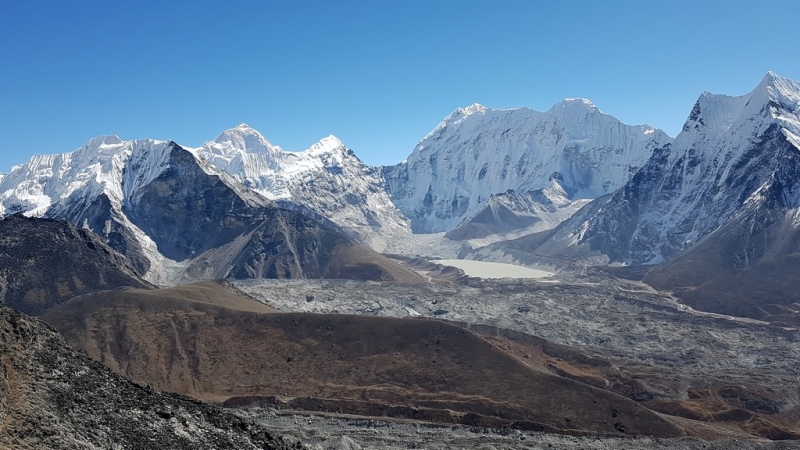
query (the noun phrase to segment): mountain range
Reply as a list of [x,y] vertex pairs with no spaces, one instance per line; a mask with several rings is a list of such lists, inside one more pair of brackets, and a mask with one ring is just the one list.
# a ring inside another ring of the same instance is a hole
[[92,140],[75,152],[58,155],[33,157],[28,163],[15,167],[4,181],[0,213],[7,215],[21,214],[65,220],[101,235],[111,247],[128,257],[138,274],[157,284],[175,284],[182,280],[232,277],[319,278],[330,272],[339,277],[369,277],[373,279],[417,279],[414,274],[357,242],[337,225],[321,216],[312,218],[292,208],[282,207],[199,157],[196,150],[184,148],[173,142],[149,140],[124,142],[115,136],[103,136]]
[[[255,425],[179,396],[155,393],[137,383],[238,409],[263,407],[490,428],[610,436],[797,439],[798,391],[781,388],[796,375],[796,327],[800,325],[800,232],[800,83],[768,73],[751,93],[737,97],[702,93],[675,140],[653,127],[624,125],[584,99],[566,99],[543,113],[526,109],[494,110],[475,104],[448,115],[399,165],[369,167],[335,137],[328,136],[303,152],[285,151],[245,124],[238,125],[197,149],[157,140],[124,141],[115,136],[99,136],[73,152],[35,157],[0,178],[0,418],[8,431],[0,435],[0,447],[109,447],[117,435],[126,446],[154,439],[180,447],[236,448],[287,448],[286,444]],[[433,256],[444,254],[552,268],[562,279],[479,281],[439,265]],[[71,347],[134,381],[130,383],[68,348],[52,329],[5,306],[40,317],[61,333]],[[211,280],[332,278],[328,283]]]
[[[199,148],[184,148],[173,142],[153,140],[123,141],[115,136],[100,136],[69,154],[35,156],[0,179],[0,217],[16,214],[63,219],[101,234],[111,246],[128,257],[140,273],[156,283],[167,284],[203,273],[194,259],[210,249],[232,242],[246,230],[226,224],[219,235],[203,235],[219,225],[220,216],[253,215],[245,210],[260,209],[295,218],[297,213],[344,236],[343,241],[363,243],[381,252],[389,242],[419,232],[440,232],[481,222],[479,236],[526,227],[552,228],[589,200],[618,188],[648,159],[654,149],[672,140],[665,133],[647,126],[629,127],[602,113],[587,100],[566,100],[545,113],[525,109],[495,110],[476,105],[456,110],[425,138],[406,161],[393,167],[369,167],[332,135],[302,152],[286,152],[243,123]],[[206,196],[184,215],[175,215],[175,204],[157,208],[167,197],[179,203]],[[225,206],[207,204],[211,198],[227,197]],[[497,214],[486,214],[501,207],[510,218]],[[228,274],[214,268],[216,277]],[[510,203],[504,200],[512,195],[518,200]],[[185,236],[190,231],[196,242]]]
[[543,113],[523,108],[496,111],[478,104],[456,110],[424,137],[404,162],[389,167],[369,167],[332,135],[302,152],[286,152],[243,123],[199,148],[185,148],[173,142],[152,140],[124,141],[115,136],[100,136],[70,154],[35,156],[0,179],[0,217],[16,214],[61,219],[96,232],[113,248],[128,257],[136,271],[152,283],[167,285],[198,279],[229,277],[313,278],[330,276],[413,281],[416,275],[377,253],[392,250],[393,243],[404,242],[408,254],[431,254],[430,244],[467,257],[553,265],[663,265],[646,278],[657,288],[688,291],[721,276],[796,253],[799,198],[795,185],[800,134],[800,84],[769,72],[751,93],[737,97],[703,93],[694,105],[680,134],[674,140],[655,127],[625,125],[584,99],[566,99]]

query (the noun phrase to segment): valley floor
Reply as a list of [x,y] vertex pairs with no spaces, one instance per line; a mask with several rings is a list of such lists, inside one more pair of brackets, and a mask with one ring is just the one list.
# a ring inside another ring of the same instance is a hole
[[[688,418],[707,425],[728,423],[741,432],[772,436],[800,436],[800,332],[755,321],[696,312],[677,303],[673,297],[655,292],[645,285],[589,272],[581,274],[559,274],[548,280],[469,280],[460,284],[403,285],[391,283],[322,280],[304,281],[248,280],[234,283],[240,290],[281,311],[397,317],[428,317],[460,323],[529,365],[543,364],[550,372],[607,389],[682,421]],[[605,443],[592,447],[589,442],[560,437],[559,448],[616,448]],[[697,448],[693,444],[659,447],[646,440],[637,445],[625,440],[625,448]],[[534,350],[530,340],[533,335],[553,343],[557,348]],[[708,427],[697,434],[717,439],[724,436]],[[472,444],[441,444],[473,449],[478,440],[471,440]],[[513,448],[540,448],[517,441]],[[498,448],[505,448],[505,436],[497,438]],[[726,447],[722,444],[713,448],[750,448],[739,445]],[[356,436],[373,433],[361,429]]]
[[564,450],[690,450],[698,449],[715,450],[784,450],[800,448],[800,443],[734,439],[709,441],[690,438],[659,439],[655,438],[635,438],[629,439],[571,436],[542,433],[530,433],[517,430],[497,430],[419,423],[374,420],[370,418],[325,416],[302,414],[284,414],[268,409],[234,410],[234,412],[263,426],[272,432],[298,440],[312,450],[355,450],[379,448],[389,450],[423,449],[434,450],[495,450],[504,449],[537,450],[543,449]]

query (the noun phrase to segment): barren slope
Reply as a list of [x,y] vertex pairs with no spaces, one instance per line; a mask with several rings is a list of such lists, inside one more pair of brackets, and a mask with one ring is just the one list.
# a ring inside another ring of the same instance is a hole
[[45,324],[6,307],[0,306],[0,436],[0,449],[86,449],[109,448],[132,449],[160,448],[179,449],[284,449],[301,447],[288,445],[262,428],[216,408],[178,395],[158,393],[120,377],[98,363],[68,348],[61,337]]
[[681,429],[628,399],[594,387],[527,367],[509,354],[461,327],[428,319],[403,319],[293,313],[254,313],[239,305],[219,306],[202,301],[182,300],[169,291],[161,297],[135,291],[97,293],[77,298],[48,313],[45,319],[56,326],[72,345],[120,373],[159,389],[184,393],[201,399],[223,401],[232,406],[286,403],[290,408],[387,416],[494,427],[510,426],[524,429],[584,433],[674,436],[682,434]]

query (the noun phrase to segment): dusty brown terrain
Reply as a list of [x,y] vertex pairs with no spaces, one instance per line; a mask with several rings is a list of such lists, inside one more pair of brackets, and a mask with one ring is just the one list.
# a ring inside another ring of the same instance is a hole
[[700,310],[767,321],[782,326],[800,327],[800,277],[795,276],[800,268],[800,237],[795,230],[793,213],[789,210],[760,208],[727,223],[686,251],[675,258],[653,269],[644,277],[644,281],[657,289],[671,291],[687,305]]
[[[552,343],[540,338],[489,326],[471,326],[463,324],[532,368],[543,368],[549,372],[634,399],[650,409],[670,416],[681,425],[694,428],[703,437],[718,438],[739,436],[742,430],[748,434],[775,440],[800,439],[800,416],[797,411],[781,415],[782,404],[777,398],[781,394],[774,389],[762,386],[720,385],[703,389],[688,388],[688,398],[653,397],[649,383],[662,383],[667,375],[654,370],[643,370],[641,366],[620,367],[603,358],[589,356],[572,348]],[[706,427],[674,418],[681,418],[713,424]]]
[[[798,331],[751,320],[702,313],[682,307],[670,296],[656,293],[640,284],[589,272],[582,276],[559,274],[556,282],[512,280],[468,280],[468,284],[434,284],[402,286],[385,283],[361,283],[346,281],[283,282],[271,281],[235,282],[237,287],[278,309],[321,313],[334,312],[372,316],[402,317],[411,315],[441,318],[471,324],[472,329],[522,361],[556,374],[610,390],[662,412],[676,415],[669,420],[681,419],[681,426],[695,427],[695,434],[710,437],[740,436],[795,437],[800,431],[797,373],[800,348]],[[697,429],[698,419],[712,429]],[[702,409],[702,414],[691,414],[688,407]]]
[[280,449],[301,448],[294,444],[290,445],[253,423],[216,408],[179,395],[159,393],[117,375],[107,368],[67,347],[62,337],[44,323],[0,305],[0,449],[26,450],[57,449],[65,450],[90,449],[137,449],[166,448],[180,450],[199,449]]
[[[437,422],[582,434],[680,436],[686,430],[627,398],[600,388],[551,374],[543,368],[525,364],[496,345],[457,325],[426,319],[407,319],[292,313],[253,312],[263,306],[245,298],[229,297],[217,303],[207,289],[223,289],[206,284],[153,293],[135,291],[96,293],[76,298],[43,316],[75,347],[121,374],[160,390],[184,393],[203,400],[224,401],[230,406],[268,404],[296,409],[355,413],[372,416],[404,417]],[[197,289],[206,292],[201,300],[186,299]]]
[[695,287],[675,289],[674,294],[684,303],[696,309],[743,317],[748,317],[766,321],[782,326],[800,327],[800,277],[795,276],[800,270],[800,254],[780,256],[775,260],[761,263],[745,269],[722,274]]
[[334,248],[323,278],[334,279],[355,279],[381,281],[394,281],[402,283],[420,283],[424,281],[423,277],[417,273],[389,258],[372,250],[361,244],[342,244]]

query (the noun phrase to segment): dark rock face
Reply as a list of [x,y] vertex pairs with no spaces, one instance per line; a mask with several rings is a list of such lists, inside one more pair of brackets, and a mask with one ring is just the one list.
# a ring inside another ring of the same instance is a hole
[[[247,189],[237,181],[223,174],[210,174],[192,154],[174,143],[167,147],[169,166],[150,182],[133,191],[124,207],[126,216],[156,243],[159,252],[171,260],[191,262],[185,272],[189,278],[320,278],[327,275],[334,249],[350,242],[350,238],[328,221],[317,221],[293,210],[280,208],[274,203]],[[350,274],[354,278],[371,279],[374,271],[365,270]],[[368,268],[381,265],[364,258]],[[384,264],[397,265],[387,259]]]
[[343,236],[324,229],[309,219],[298,214],[283,210],[277,210],[269,217],[265,217],[249,235],[248,242],[237,256],[228,276],[239,279],[250,278],[321,278],[336,246],[348,242]]
[[138,449],[166,448],[173,449],[276,449],[303,448],[298,444],[290,444],[255,425],[214,407],[178,395],[157,393],[114,374],[111,370],[68,348],[61,337],[47,325],[8,308],[0,306],[0,352],[3,356],[0,366],[0,416],[3,426],[0,436],[0,448],[29,449],[49,449],[119,448]]
[[[377,273],[392,273],[400,271],[397,264],[374,253],[364,254],[366,267],[363,271],[330,270],[332,251],[338,246],[351,243],[353,238],[326,218],[318,214],[307,216],[312,210],[301,205],[286,203],[280,206],[248,188],[232,177],[216,169],[175,143],[140,145],[134,143],[129,155],[120,149],[117,176],[120,182],[112,182],[100,189],[96,186],[75,192],[67,198],[57,202],[45,213],[47,217],[67,221],[77,226],[90,229],[103,238],[107,244],[128,258],[135,274],[164,284],[202,279],[263,277],[276,278],[319,278],[331,274],[346,274],[359,279],[369,279]],[[185,271],[174,273],[161,265],[162,257],[187,264]],[[33,308],[24,310],[36,314]]]
[[[534,251],[551,256],[569,256],[578,246],[603,255],[610,261],[635,265],[660,263],[674,258],[729,222],[745,215],[755,202],[763,209],[791,209],[799,206],[796,183],[800,178],[800,152],[786,137],[778,125],[774,124],[746,142],[746,149],[737,148],[718,158],[711,158],[698,148],[678,149],[673,145],[656,150],[647,164],[622,188],[610,195],[593,201],[582,211],[560,225],[552,235],[552,240]],[[745,240],[747,233],[740,233]]]
[[105,244],[101,238],[90,231],[76,228],[72,224],[46,219],[33,219],[20,216],[12,216],[0,221],[0,302],[29,314],[41,314],[49,308],[74,296],[94,291],[111,289],[126,286],[143,288],[149,286],[138,277],[135,270],[125,258]]
[[236,237],[250,230],[258,218],[273,214],[276,208],[264,198],[257,202],[249,202],[219,176],[210,175],[202,169],[192,154],[173,143],[165,150],[169,152],[169,166],[154,180],[135,191],[124,207],[124,213],[157,244],[159,252],[171,260],[182,261],[192,258],[210,249],[228,243]]
[[74,194],[67,202],[57,204],[52,210],[48,211],[47,216],[82,226],[91,230],[103,238],[111,248],[126,256],[136,271],[138,275],[143,276],[150,269],[151,263],[144,253],[140,243],[129,228],[125,225],[120,213],[112,205],[107,195],[103,194],[91,200]]
[[569,256],[578,247],[584,247],[584,252],[602,255],[608,261],[636,265],[658,264],[676,257],[731,221],[739,218],[756,203],[767,209],[782,208],[795,209],[800,207],[800,188],[795,187],[800,174],[800,152],[798,148],[800,83],[768,73],[751,93],[737,97],[705,93],[701,95],[691,112],[682,131],[671,144],[656,149],[649,160],[624,186],[607,197],[595,200],[596,213],[563,223],[552,239],[560,245],[549,245],[536,251],[554,257]]

